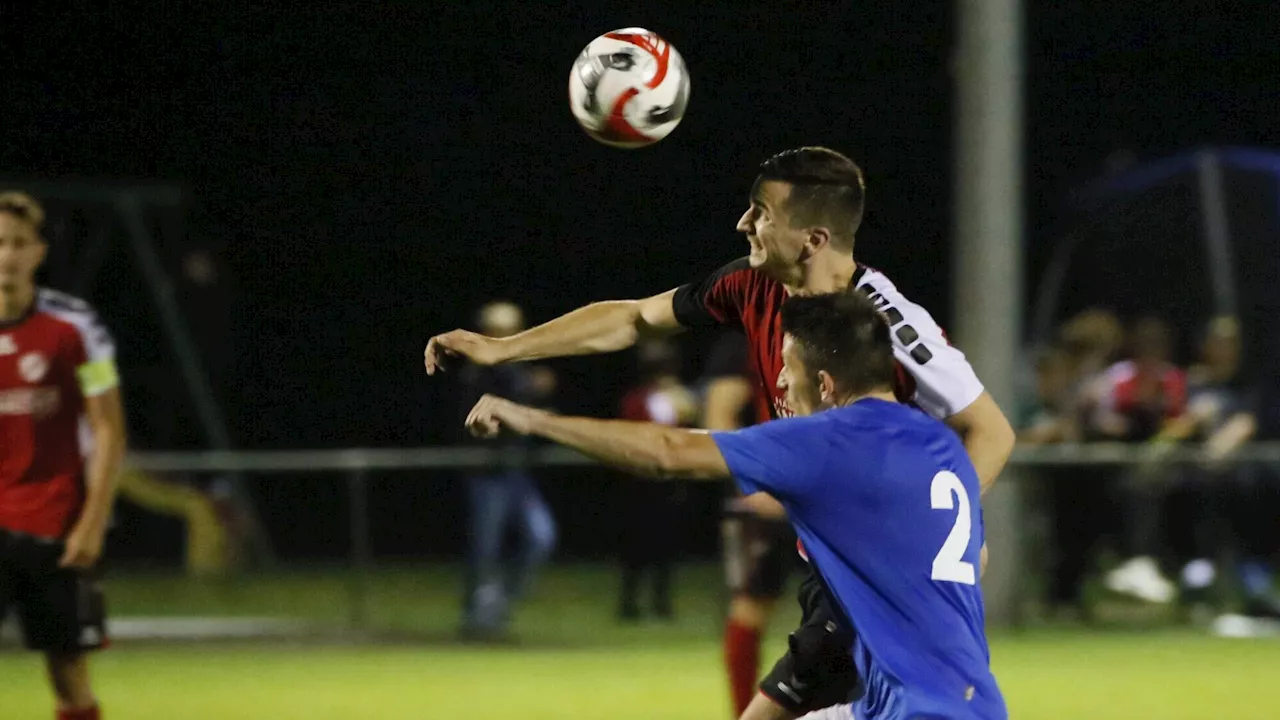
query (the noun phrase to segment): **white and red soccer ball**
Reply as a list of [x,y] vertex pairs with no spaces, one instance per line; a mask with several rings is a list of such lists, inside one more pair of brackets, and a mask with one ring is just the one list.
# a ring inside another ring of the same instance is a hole
[[574,62],[569,80],[569,97],[571,109],[580,126],[595,140],[615,147],[634,148],[649,145],[667,136],[681,122],[689,100],[690,80],[683,58],[668,42],[653,32],[640,28],[626,28],[603,34],[589,43]]

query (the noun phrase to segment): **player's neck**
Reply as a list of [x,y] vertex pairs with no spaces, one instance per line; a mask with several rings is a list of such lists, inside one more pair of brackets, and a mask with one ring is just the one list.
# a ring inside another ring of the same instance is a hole
[[848,406],[865,399],[873,399],[888,402],[897,403],[898,399],[892,390],[886,390],[882,391],[853,395],[843,402],[839,403],[839,406]]
[[788,295],[813,295],[843,291],[848,287],[857,269],[857,265],[851,254],[828,251],[821,253],[800,267],[800,271],[792,281],[783,283]]
[[35,300],[35,287],[31,286],[26,288],[18,288],[6,293],[0,291],[0,324],[13,322],[24,316],[29,310]]

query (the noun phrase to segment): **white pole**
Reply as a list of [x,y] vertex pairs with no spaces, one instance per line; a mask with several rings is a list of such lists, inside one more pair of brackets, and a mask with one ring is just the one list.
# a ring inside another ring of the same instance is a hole
[[[955,60],[955,319],[958,346],[965,351],[985,385],[1008,415],[1013,410],[1022,321],[1022,235],[1021,221],[1022,67],[1021,8],[1019,0],[959,0]],[[1015,619],[1021,556],[1019,525],[1020,508],[1018,486],[1010,468],[982,502],[991,564],[983,581],[989,620],[1004,625]]]

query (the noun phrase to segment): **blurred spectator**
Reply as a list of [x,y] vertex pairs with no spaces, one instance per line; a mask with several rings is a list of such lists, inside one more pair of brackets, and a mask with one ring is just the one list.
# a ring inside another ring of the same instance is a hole
[[1066,354],[1058,348],[1052,347],[1038,352],[1035,362],[1036,384],[1034,401],[1025,408],[1019,426],[1018,441],[1027,445],[1038,445],[1077,441],[1079,437],[1078,419],[1075,415],[1074,380],[1071,363]]
[[[1036,358],[1035,393],[1021,416],[1019,442],[1024,445],[1039,445],[1081,441],[1085,433],[1088,416],[1093,410],[1090,390],[1099,384],[1104,372],[1114,361],[1123,344],[1124,328],[1114,314],[1102,309],[1088,309],[1071,318],[1059,330],[1054,345],[1041,351]],[[1050,466],[1036,469],[1048,501],[1053,553],[1047,564],[1051,569],[1047,600],[1050,606],[1061,611],[1087,611],[1083,592],[1086,573],[1111,516],[1108,483],[1082,480],[1079,468],[1070,466]]]
[[[1050,606],[1061,611],[1085,607],[1082,590],[1089,559],[1100,536],[1100,508],[1105,508],[1105,488],[1094,482],[1081,482],[1078,469],[1073,467],[1049,466],[1035,469],[1039,484],[1046,494],[1050,511],[1053,556],[1048,562],[1050,577],[1047,600]],[[1019,426],[1019,443],[1025,446],[1053,444],[1079,441],[1080,425],[1075,406],[1076,379],[1071,358],[1059,348],[1051,347],[1038,353],[1035,364],[1036,378],[1034,399],[1024,410]]]
[[[485,473],[467,478],[470,507],[468,567],[463,624],[463,636],[476,639],[493,639],[505,634],[512,604],[526,592],[537,569],[549,558],[556,541],[556,524],[530,473],[531,439],[509,434],[497,442],[498,463]],[[462,417],[483,394],[494,393],[524,404],[540,405],[555,389],[555,376],[548,368],[523,364],[511,364],[488,367],[468,365],[460,375],[465,391]],[[526,326],[521,308],[508,302],[492,302],[481,309],[478,321],[480,332],[493,337],[506,337],[522,331]],[[510,564],[503,564],[502,552],[506,529],[513,522],[520,542],[516,556]]]
[[1191,525],[1195,531],[1185,538],[1174,537],[1175,545],[1182,540],[1182,556],[1191,558],[1183,568],[1182,577],[1185,598],[1192,606],[1213,604],[1209,593],[1219,574],[1214,561],[1234,551],[1240,553],[1240,583],[1244,591],[1246,616],[1280,618],[1280,606],[1272,591],[1272,570],[1265,558],[1275,550],[1271,526],[1274,521],[1274,505],[1259,513],[1256,506],[1259,497],[1252,468],[1222,462],[1254,437],[1258,428],[1259,389],[1241,369],[1242,344],[1238,319],[1219,316],[1208,323],[1200,348],[1200,362],[1188,372],[1189,392],[1188,411],[1167,432],[1203,444],[1209,459],[1205,467],[1193,468],[1181,495],[1190,520],[1177,526]]
[[[681,526],[679,508],[685,490],[681,483],[658,483],[636,479],[623,484],[622,573],[619,613],[621,619],[634,620],[642,617],[639,598],[644,572],[649,571],[652,584],[652,611],[655,616],[670,619],[673,614],[671,594],[673,563],[676,556]],[[675,347],[666,341],[655,340],[642,343],[638,349],[641,383],[623,396],[620,411],[622,419],[674,426],[692,426],[697,417],[697,405],[694,395],[680,382],[680,356]]]
[[1121,492],[1124,498],[1127,531],[1128,559],[1106,575],[1105,582],[1110,590],[1152,602],[1164,603],[1172,600],[1176,592],[1174,585],[1162,574],[1156,560],[1160,511],[1166,468],[1159,460],[1160,450],[1179,438],[1169,433],[1185,410],[1187,390],[1185,373],[1172,364],[1173,334],[1167,324],[1157,318],[1144,318],[1135,325],[1131,338],[1132,358],[1112,365],[1094,388],[1093,410],[1088,429],[1098,439],[1131,443],[1151,443],[1152,460],[1127,472]]
[[1064,324],[1059,333],[1057,347],[1062,351],[1073,385],[1071,393],[1078,401],[1086,396],[1085,387],[1096,381],[1115,360],[1124,343],[1124,328],[1114,314],[1106,310],[1095,308],[1079,313]]

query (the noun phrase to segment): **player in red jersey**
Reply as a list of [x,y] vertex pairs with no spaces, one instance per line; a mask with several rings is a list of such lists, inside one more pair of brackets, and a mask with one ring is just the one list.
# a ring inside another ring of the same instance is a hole
[[[801,564],[795,556],[796,535],[781,506],[770,502],[762,495],[743,497],[735,491],[726,504],[721,526],[723,556],[726,580],[731,596],[723,632],[723,658],[735,711],[740,714],[747,708],[756,693],[762,637],[777,609],[777,602],[785,593],[787,579]],[[729,431],[770,419],[768,396],[759,390],[750,358],[750,348],[742,333],[729,331],[722,334],[710,352],[705,372],[709,379],[705,391],[702,428],[714,431]]]
[[95,571],[101,553],[125,446],[124,421],[111,338],[90,306],[79,300],[35,285],[35,274],[48,249],[40,234],[44,212],[36,201],[23,193],[0,193],[0,623],[12,608],[20,618],[27,647],[44,653],[61,720],[96,720],[100,715],[91,687],[86,653],[106,644],[104,607]]
[[[749,206],[736,227],[750,243],[749,255],[700,280],[645,299],[594,303],[510,338],[494,339],[460,329],[431,338],[424,352],[425,369],[431,375],[453,356],[488,364],[617,351],[633,345],[642,334],[723,325],[743,331],[750,345],[758,385],[774,417],[791,415],[777,381],[781,366],[780,307],[787,296],[854,290],[868,294],[889,321],[899,368],[897,393],[931,415],[945,420],[962,438],[985,491],[993,484],[1012,451],[1015,434],[1006,417],[981,384],[961,352],[952,346],[925,309],[907,300],[884,275],[854,261],[854,237],[863,215],[864,187],[862,171],[847,157],[826,148],[808,147],[781,153],[764,162],[752,189]],[[856,692],[857,680],[849,657],[847,635],[856,629],[842,627],[832,601],[812,571],[801,586],[802,624],[791,636],[787,653],[779,660],[742,716],[750,720],[793,718],[844,701]]]

